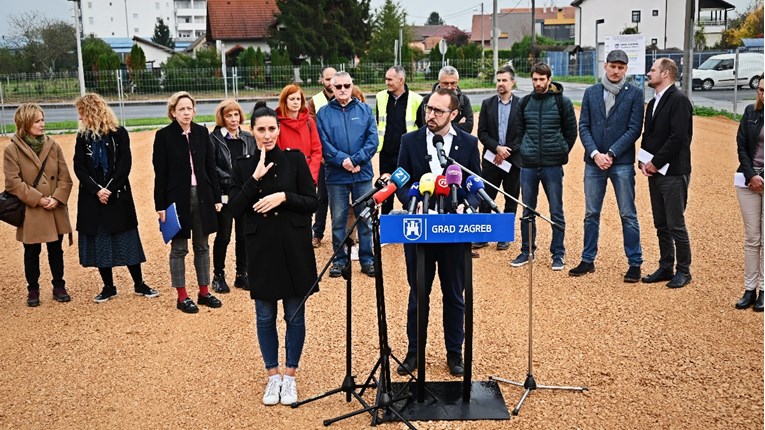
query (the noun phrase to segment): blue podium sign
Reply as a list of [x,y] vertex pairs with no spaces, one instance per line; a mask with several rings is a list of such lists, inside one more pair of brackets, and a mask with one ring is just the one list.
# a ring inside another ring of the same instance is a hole
[[483,242],[505,242],[514,241],[514,230],[515,214],[510,213],[506,214],[438,214],[386,215],[380,216],[380,240],[384,243],[423,244],[426,243],[460,243]]

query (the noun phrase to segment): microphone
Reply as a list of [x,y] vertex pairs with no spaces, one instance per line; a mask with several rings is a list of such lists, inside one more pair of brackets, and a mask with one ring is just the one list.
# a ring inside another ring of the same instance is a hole
[[490,206],[491,210],[497,213],[500,213],[499,209],[496,204],[486,192],[484,188],[485,186],[482,179],[474,175],[470,175],[467,179],[466,184],[466,188],[469,193],[477,195],[483,202]]
[[375,193],[372,197],[373,201],[374,201],[375,205],[379,205],[383,203],[387,199],[398,189],[395,183],[391,183],[381,189]]
[[459,202],[463,204],[465,213],[471,214],[475,213],[475,211],[470,204],[467,199],[465,190],[462,188],[458,188],[457,190],[457,194]]
[[411,177],[409,173],[401,167],[397,167],[391,175],[389,180],[394,183],[398,189],[402,189],[409,181]]
[[421,176],[419,189],[422,196],[423,206],[423,213],[427,214],[429,210],[429,198],[433,193],[435,186],[435,176],[431,173],[427,173]]
[[438,214],[445,214],[445,199],[449,194],[449,189],[445,175],[440,175],[436,177],[436,178],[434,195],[438,197]]
[[421,196],[419,188],[420,182],[414,182],[411,187],[408,194],[409,198],[408,209],[408,214],[415,214],[417,206],[417,202],[419,201]]
[[436,149],[438,159],[440,164],[442,168],[447,166],[447,162],[443,148],[444,142],[443,136],[436,133],[433,137],[432,142]]
[[447,183],[451,190],[451,194],[452,204],[455,210],[459,202],[457,189],[460,189],[462,181],[462,171],[460,167],[456,165],[452,164],[446,168],[446,177]]
[[364,203],[370,198],[379,190],[387,185],[387,182],[382,179],[383,178],[378,178],[374,184],[372,189],[370,190],[353,202],[351,206],[355,208],[359,205]]

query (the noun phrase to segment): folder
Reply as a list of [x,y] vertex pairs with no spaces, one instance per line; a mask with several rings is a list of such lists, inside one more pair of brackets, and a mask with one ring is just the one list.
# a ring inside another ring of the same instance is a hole
[[181,229],[180,222],[178,216],[175,201],[165,210],[166,213],[165,220],[163,223],[160,219],[159,224],[160,230],[162,234],[164,242],[167,244]]

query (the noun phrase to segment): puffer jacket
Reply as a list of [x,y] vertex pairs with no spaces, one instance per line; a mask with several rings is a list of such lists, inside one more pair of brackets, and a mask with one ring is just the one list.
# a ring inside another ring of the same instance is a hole
[[[210,136],[210,140],[215,150],[215,169],[217,174],[222,195],[228,195],[231,185],[232,162],[231,153],[220,131],[222,127],[216,126]],[[244,142],[243,155],[251,155],[255,153],[256,145],[255,139],[251,133],[240,129],[239,134],[240,139]]]
[[[378,136],[375,118],[370,106],[354,98],[344,108],[335,98],[317,113],[317,126],[322,144],[325,163],[325,179],[327,184],[350,184],[372,180],[374,172],[371,161],[377,150],[378,144]],[[346,158],[350,158],[354,166],[361,166],[360,172],[355,173],[349,172],[341,165]]]
[[[517,116],[514,125],[516,139],[520,139],[520,151],[524,167],[536,167],[559,166],[567,164],[569,154],[577,139],[577,123],[573,105],[569,99],[562,95],[563,87],[560,83],[552,82],[546,92],[542,94],[532,93],[519,103],[524,106],[522,114]],[[561,118],[556,99],[557,92],[561,94],[562,102],[563,118]]]

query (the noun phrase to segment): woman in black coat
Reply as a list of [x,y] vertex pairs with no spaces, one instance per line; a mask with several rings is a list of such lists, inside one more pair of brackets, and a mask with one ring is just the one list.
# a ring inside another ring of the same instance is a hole
[[101,96],[90,93],[77,99],[75,103],[81,123],[76,140],[74,160],[74,171],[80,182],[78,200],[77,223],[80,264],[84,267],[97,267],[103,282],[103,289],[93,300],[98,303],[106,302],[118,294],[113,281],[112,267],[127,266],[133,280],[135,294],[152,298],[160,294],[144,283],[140,264],[146,261],[137,228],[137,218],[129,178],[132,163],[129,134],[120,126],[114,113]]
[[[319,205],[313,180],[304,155],[299,151],[281,150],[275,145],[280,130],[276,113],[262,102],[258,102],[252,114],[251,127],[258,148],[253,156],[245,155],[234,160],[230,205],[234,217],[243,217],[250,293],[255,302],[258,339],[269,378],[262,401],[267,405],[279,403],[289,405],[297,401],[295,377],[305,337],[304,307],[299,305],[317,279],[315,256],[311,241],[311,217]],[[286,325],[286,366],[283,381],[279,373],[278,352],[279,341],[276,328],[277,306],[280,299],[283,304]]]
[[188,92],[179,92],[172,95],[168,101],[168,117],[172,120],[171,124],[157,131],[153,147],[153,162],[155,174],[155,187],[154,192],[155,208],[161,222],[165,221],[166,209],[175,202],[181,229],[171,241],[170,264],[171,282],[178,294],[177,308],[186,313],[198,313],[198,307],[188,295],[185,283],[185,257],[188,253],[188,238],[192,239],[194,254],[194,264],[199,288],[198,303],[212,308],[222,307],[221,302],[209,292],[210,276],[210,261],[208,239],[209,234],[215,232],[217,227],[216,212],[221,210],[221,195],[215,168],[214,151],[206,128],[192,122],[195,112],[195,101]]

